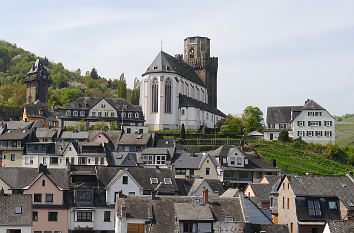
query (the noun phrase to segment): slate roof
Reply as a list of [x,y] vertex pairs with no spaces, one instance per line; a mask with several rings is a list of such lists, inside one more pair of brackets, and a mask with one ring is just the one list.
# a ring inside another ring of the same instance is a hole
[[297,111],[301,112],[303,107],[304,106],[277,106],[275,107],[268,107],[267,110],[267,118],[266,120],[267,124],[284,123],[289,123],[292,121],[291,114],[292,111]]
[[329,227],[330,231],[330,233],[353,233],[354,231],[354,221],[346,220],[331,220],[333,221],[328,221],[327,223]]
[[[28,186],[32,184],[42,173],[39,173],[37,168],[12,167],[0,167],[0,179],[10,186],[11,189],[23,189]],[[69,180],[67,174],[66,169],[55,169],[49,168],[45,173],[48,177],[50,179],[59,187],[64,190],[68,189],[68,184]]]
[[151,134],[123,134],[121,138],[118,143],[118,145],[147,145],[152,136]]
[[55,145],[55,154],[59,156],[63,156],[65,151],[68,146],[70,142],[56,142]]
[[239,189],[228,188],[220,197],[234,197],[239,196],[240,191],[239,190]]
[[48,73],[44,66],[39,58],[38,57],[34,63],[33,63],[31,68],[29,72],[26,74],[30,74],[28,75],[35,73],[48,74]]
[[216,195],[217,193],[219,197],[221,195],[225,192],[224,191],[221,181],[218,179],[194,179],[194,181],[191,187],[190,188],[188,195],[191,196],[195,195],[195,193],[201,185],[206,184],[203,182],[206,182]]
[[[26,110],[26,115],[32,117],[37,117],[46,118],[53,115],[47,108],[40,100],[36,100],[36,101],[30,104],[26,104],[24,107]],[[41,110],[42,114],[40,114],[40,112]]]
[[[211,217],[215,221],[224,222],[226,216],[234,217],[234,222],[243,222],[245,221],[243,217],[239,198],[209,198],[209,204],[207,205],[195,203],[192,197],[168,196],[156,196],[153,200],[149,197],[143,196],[127,196],[129,197],[117,199],[117,209],[120,210],[122,206],[126,206],[127,214],[127,218],[144,219],[150,219],[152,224],[151,232],[156,233],[164,232],[165,233],[174,233],[175,217],[188,218],[192,218],[196,219],[201,218],[207,218]],[[196,214],[196,210],[203,211]],[[122,211],[118,211],[118,215],[119,217]]]
[[255,203],[252,202],[249,198],[245,197],[244,198],[244,203],[246,215],[246,218],[250,223],[255,224],[272,224],[272,221],[261,211],[260,210]]
[[166,53],[167,52],[160,51],[159,53],[143,75],[151,73],[173,73],[178,74],[187,79],[191,81],[204,87],[206,86],[196,73],[192,67],[185,63],[181,60],[174,57]]
[[116,166],[129,167],[136,167],[137,165],[137,153],[135,152],[112,152],[112,155],[114,159],[115,163]]
[[251,232],[259,233],[257,232],[275,233],[289,233],[289,229],[287,225],[279,224],[253,224],[250,226]]
[[226,115],[224,113],[210,105],[197,100],[190,97],[184,96],[186,95],[179,94],[179,108],[184,107],[193,107],[198,108],[205,111],[209,112],[222,117],[226,117]]
[[[14,226],[32,226],[32,195],[26,194],[3,194],[5,195],[0,194],[0,226],[5,226],[9,225]],[[15,214],[15,207],[22,207],[22,214]]]
[[272,187],[277,181],[279,177],[278,175],[264,175],[263,177],[267,179],[270,185],[271,183]]
[[209,157],[215,166],[217,166],[217,163],[214,157],[209,155],[205,153],[181,153],[183,154],[176,155],[176,157],[173,162],[175,168],[195,169],[199,169],[206,158]]
[[0,136],[0,140],[22,140],[29,136],[31,134],[31,130],[29,129],[18,129],[16,130],[9,130],[4,133],[1,135]]
[[[296,175],[292,176],[288,176],[289,181],[292,188],[296,196],[306,196],[329,197],[338,197],[343,203],[345,207],[351,210],[354,210],[354,183],[354,179],[348,175],[338,176],[332,176],[310,175]],[[351,207],[350,203],[353,204]]]
[[53,138],[55,135],[57,138],[59,134],[60,136],[61,128],[50,128],[52,129],[46,128],[37,128],[35,132],[35,136],[38,138]]
[[324,108],[314,101],[315,100],[310,99],[306,101],[304,106],[303,109],[304,110],[325,110],[325,108]]
[[[329,209],[328,202],[330,201],[334,201],[337,203],[337,207],[339,207],[338,200],[336,197],[301,197],[297,196],[295,199],[296,211],[296,213],[298,221],[318,221],[333,220],[337,220],[341,219],[341,213],[339,208],[335,209]],[[319,201],[320,205],[321,215],[319,216],[311,216],[309,212],[308,202],[309,200],[318,201]]]
[[30,129],[32,126],[34,122],[35,121],[30,121],[26,122],[22,121],[5,121],[1,122],[1,125],[6,125],[6,129],[8,130],[21,129]]
[[88,140],[89,136],[89,131],[63,131],[61,137],[59,138],[64,139],[77,139]]

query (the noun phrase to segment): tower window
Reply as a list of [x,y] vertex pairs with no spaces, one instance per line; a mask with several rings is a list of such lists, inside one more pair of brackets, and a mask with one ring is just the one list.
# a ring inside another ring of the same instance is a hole
[[195,37],[190,37],[192,38],[189,38],[190,43],[195,43],[196,39]]
[[171,80],[169,79],[167,79],[165,83],[165,112],[167,113],[171,113]]
[[157,79],[154,79],[152,85],[152,112],[158,112],[158,83]]
[[189,58],[192,59],[194,58],[194,50],[192,47],[189,51]]

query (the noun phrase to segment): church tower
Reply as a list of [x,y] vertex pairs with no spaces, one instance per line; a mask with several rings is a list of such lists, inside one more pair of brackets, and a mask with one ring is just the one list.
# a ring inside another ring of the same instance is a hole
[[27,73],[27,78],[23,81],[25,82],[27,86],[26,93],[26,104],[31,104],[37,100],[40,100],[46,107],[48,103],[48,86],[50,82],[49,76],[47,71],[41,62],[39,58],[38,58],[32,66],[31,70]]
[[218,57],[210,57],[210,39],[206,37],[201,37],[197,36],[195,37],[187,37],[184,41],[184,56],[183,58],[184,62],[193,67],[195,71],[203,82],[207,88],[208,92],[208,104],[216,108],[217,108],[217,81]]

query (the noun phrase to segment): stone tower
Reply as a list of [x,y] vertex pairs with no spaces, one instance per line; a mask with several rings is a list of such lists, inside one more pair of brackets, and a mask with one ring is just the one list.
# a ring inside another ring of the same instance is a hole
[[27,74],[27,78],[23,81],[27,84],[26,95],[26,104],[32,104],[35,100],[40,100],[46,107],[48,103],[48,86],[50,82],[49,78],[48,73],[43,65],[40,60],[41,59],[37,59],[33,64],[31,69]]
[[208,104],[216,108],[217,108],[217,81],[218,57],[210,57],[210,39],[206,37],[201,37],[198,36],[194,37],[187,37],[184,41],[184,56],[183,58],[184,62],[188,64],[193,67],[195,71],[204,83],[207,88],[208,92]]

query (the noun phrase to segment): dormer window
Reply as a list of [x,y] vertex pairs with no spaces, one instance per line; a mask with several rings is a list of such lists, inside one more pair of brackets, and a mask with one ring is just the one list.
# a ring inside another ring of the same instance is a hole
[[320,204],[318,200],[312,201],[313,200],[309,201],[308,200],[308,204],[309,212],[310,216],[321,216],[321,213]]
[[85,111],[80,111],[80,116],[85,116]]
[[41,108],[39,111],[39,115],[43,115],[43,110]]
[[237,165],[242,165],[242,158],[237,158]]
[[152,184],[157,184],[158,183],[158,179],[156,178],[150,178],[151,185]]
[[69,110],[67,110],[66,113],[67,116],[71,116],[71,111]]
[[73,116],[78,116],[78,111],[74,110],[76,111],[73,111]]
[[329,209],[337,209],[337,205],[336,201],[329,201]]
[[132,118],[133,117],[133,113],[129,112],[128,114],[128,118]]
[[22,207],[18,206],[16,206],[15,209],[15,214],[22,214]]
[[135,118],[139,118],[139,113],[135,113]]
[[247,166],[248,163],[248,159],[245,159],[245,163]]
[[167,186],[167,184],[172,184],[172,179],[170,178],[164,178],[164,182]]
[[225,216],[225,222],[234,222],[234,218],[231,216]]

